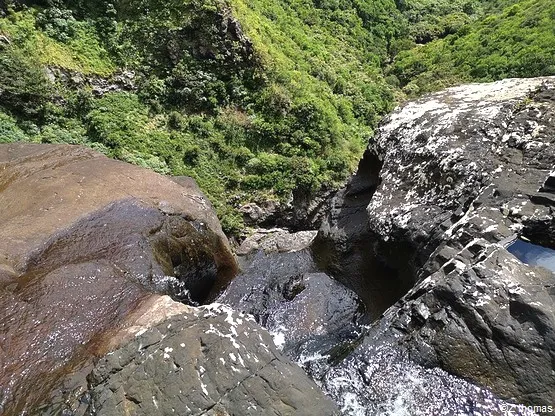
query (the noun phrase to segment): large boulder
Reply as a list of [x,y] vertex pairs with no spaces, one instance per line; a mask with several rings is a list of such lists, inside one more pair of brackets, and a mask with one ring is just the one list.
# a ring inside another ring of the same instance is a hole
[[326,397],[301,369],[277,351],[268,332],[257,325],[252,317],[217,304],[196,308],[177,303],[166,297],[159,297],[130,316],[127,324],[112,336],[112,351],[89,368],[88,384],[80,386],[79,394],[59,395],[58,400],[42,411],[46,415],[66,414],[75,416],[90,415],[172,415],[335,415],[338,410],[330,399]]
[[348,344],[359,335],[357,321],[362,316],[363,306],[356,294],[326,274],[318,272],[310,254],[307,250],[293,252],[258,252],[252,256],[244,269],[217,300],[236,309],[250,314],[274,336],[274,341],[280,350],[306,368],[311,367],[312,357],[322,355],[342,355],[342,346]]
[[[428,367],[439,367],[480,385],[489,387],[502,397],[534,405],[552,405],[555,401],[555,278],[553,272],[518,261],[506,248],[507,241],[518,235],[546,248],[555,248],[555,195],[553,189],[553,168],[555,164],[555,78],[506,80],[489,84],[475,84],[452,88],[404,105],[385,119],[361,162],[358,173],[334,200],[332,209],[315,242],[314,250],[323,265],[359,294],[376,320],[392,304],[401,298],[368,333],[366,340],[353,355],[364,356],[369,347],[392,342],[415,363]],[[389,303],[369,306],[383,300],[382,293],[387,293]],[[371,386],[372,378],[363,378],[361,383]]]
[[180,184],[148,170],[110,159],[87,148],[62,145],[11,144],[0,146],[0,281],[0,410],[5,414],[19,414],[42,402],[65,375],[74,371],[95,356],[106,352],[110,331],[124,324],[130,313],[157,293],[192,303],[203,303],[215,297],[236,273],[236,264],[211,205],[192,181]]

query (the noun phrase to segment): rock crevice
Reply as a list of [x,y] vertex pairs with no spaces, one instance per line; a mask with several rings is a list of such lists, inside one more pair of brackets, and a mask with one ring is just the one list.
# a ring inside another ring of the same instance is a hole
[[[551,368],[555,358],[555,276],[551,271],[522,263],[506,250],[505,245],[519,235],[545,247],[554,247],[555,206],[550,185],[555,161],[555,77],[539,79],[506,80],[490,84],[476,84],[452,88],[404,105],[385,119],[368,151],[378,155],[382,163],[377,187],[357,223],[347,225],[354,217],[340,211],[351,206],[344,190],[339,192],[334,203],[336,210],[330,213],[316,240],[317,255],[322,246],[330,253],[337,275],[367,303],[377,298],[364,293],[365,280],[382,280],[381,276],[359,273],[376,260],[390,267],[386,283],[400,289],[380,311],[390,308],[368,331],[364,342],[351,356],[360,357],[368,348],[395,340],[395,345],[407,353],[412,362],[428,367],[438,367],[492,390],[501,397],[529,404],[551,404],[555,399],[555,376]],[[355,364],[349,359],[336,368]],[[331,395],[339,391],[328,385]],[[355,253],[361,246],[365,256]]]

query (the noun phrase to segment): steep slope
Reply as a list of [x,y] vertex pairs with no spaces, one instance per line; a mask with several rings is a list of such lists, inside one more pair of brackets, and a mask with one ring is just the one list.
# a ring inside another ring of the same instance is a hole
[[160,173],[193,176],[213,201],[227,233],[239,233],[244,226],[238,208],[249,202],[273,200],[285,204],[295,194],[310,194],[324,187],[337,186],[352,172],[378,120],[405,94],[417,94],[463,80],[495,79],[507,76],[542,75],[553,73],[553,6],[545,0],[527,0],[509,8],[514,1],[463,0],[431,2],[427,0],[297,0],[292,1],[242,0],[121,0],[110,3],[101,1],[11,0],[0,3],[0,142],[27,141],[49,143],[85,144],[110,156],[150,168]]
[[[395,89],[384,81],[380,68],[387,56],[387,43],[401,32],[394,16],[400,16],[392,0],[371,4],[353,0],[340,5],[305,2],[266,2],[181,1],[164,2],[131,0],[108,5],[102,2],[31,2],[29,7],[13,4],[5,9],[5,18],[0,20],[2,39],[0,67],[7,76],[1,81],[3,141],[27,140],[42,142],[80,143],[94,147],[111,156],[149,167],[162,173],[193,175],[215,202],[227,231],[237,231],[242,224],[235,208],[251,199],[289,199],[293,188],[309,192],[342,181],[353,169],[365,142],[380,116],[393,107]],[[42,75],[44,67],[48,68],[48,78]]]
[[490,81],[516,77],[535,77],[555,74],[555,4],[546,0],[526,0],[517,2],[513,0],[500,0],[493,2],[484,2],[481,18],[460,27],[457,31],[442,39],[436,40],[422,46],[400,53],[391,69],[391,73],[397,76],[405,92],[415,95],[441,88],[445,86],[471,81]]

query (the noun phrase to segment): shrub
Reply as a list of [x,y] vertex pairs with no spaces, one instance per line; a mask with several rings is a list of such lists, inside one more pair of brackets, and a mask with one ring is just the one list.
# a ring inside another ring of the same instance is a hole
[[0,112],[0,143],[7,143],[23,141],[28,141],[29,137],[18,127],[15,120],[11,117],[4,113]]
[[50,7],[38,13],[36,21],[37,25],[49,36],[61,42],[66,42],[72,38],[73,38],[76,32],[76,21],[71,10],[58,8],[59,7]]
[[52,97],[52,87],[46,78],[44,71],[38,62],[29,57],[25,56],[24,52],[14,46],[11,45],[0,48],[0,89],[0,106],[9,111],[24,116],[40,117],[46,104]]

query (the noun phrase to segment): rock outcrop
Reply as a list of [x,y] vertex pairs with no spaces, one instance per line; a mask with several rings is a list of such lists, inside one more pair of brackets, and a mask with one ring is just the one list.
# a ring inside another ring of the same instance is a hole
[[307,248],[312,242],[317,235],[317,231],[306,231],[290,232],[284,229],[278,228],[270,229],[257,229],[246,239],[242,243],[235,251],[238,256],[245,256],[258,250],[262,250],[266,252],[291,252],[300,251]]
[[[308,250],[281,252],[274,246],[269,249],[251,253],[240,261],[245,265],[243,272],[234,279],[219,300],[251,315],[271,333],[278,348],[286,355],[298,363],[313,379],[317,381],[336,402],[344,415],[373,415],[377,414],[444,415],[461,414],[500,415],[512,405],[500,399],[490,391],[456,377],[438,368],[429,369],[411,359],[408,350],[398,345],[395,337],[399,332],[390,331],[390,322],[385,318],[377,329],[363,324],[364,309],[361,301],[355,293],[324,273],[320,273]],[[516,409],[512,414],[531,415],[535,413]]]
[[95,96],[101,96],[108,93],[124,91],[137,91],[135,72],[129,71],[120,71],[107,78],[98,75],[84,74],[78,72],[56,67],[46,68],[46,75],[52,83],[60,83],[69,88],[78,89],[88,88]]
[[256,228],[263,227],[270,227],[278,226],[293,231],[298,231],[317,230],[320,226],[328,211],[330,202],[336,190],[334,189],[323,187],[315,192],[311,191],[295,190],[291,195],[289,201],[282,203],[273,200],[261,201],[257,203],[248,203],[239,208],[242,213],[244,221],[247,226]]
[[363,314],[363,306],[356,294],[324,273],[318,273],[311,256],[307,250],[297,252],[277,253],[258,252],[250,261],[245,269],[230,285],[218,300],[250,315],[273,334],[276,345],[287,355],[299,363],[308,363],[313,356],[329,350],[337,351],[337,355],[341,354],[342,345],[346,345],[359,336],[357,321]]
[[107,333],[125,323],[126,317],[155,293],[171,295],[174,299],[197,303],[212,299],[225,287],[236,272],[237,267],[211,205],[195,186],[184,187],[167,178],[144,169],[113,160],[86,148],[61,145],[12,144],[0,146],[0,223],[0,363],[0,408],[4,414],[17,414],[40,403],[65,375],[80,367],[92,357],[106,352]]
[[[316,241],[314,251],[323,265],[348,286],[355,290],[370,309],[385,287],[391,302],[374,309],[373,319],[400,298],[367,333],[364,341],[350,357],[329,372],[366,372],[368,361],[361,358],[380,345],[392,345],[413,363],[429,368],[441,368],[479,385],[488,387],[501,397],[532,405],[552,405],[555,401],[555,277],[551,271],[522,263],[505,249],[506,243],[516,235],[525,237],[535,244],[555,248],[555,196],[552,185],[555,162],[555,78],[506,80],[490,84],[475,84],[452,88],[404,105],[385,120],[361,162],[359,172],[333,202],[333,208]],[[356,393],[372,385],[372,376],[359,378],[359,386],[335,388],[331,382],[323,380],[326,389],[339,401],[358,396],[364,409],[365,399]]]
[[[46,414],[98,415],[153,415],[157,414],[220,415],[335,415],[338,410],[330,399],[326,397],[301,369],[277,351],[268,332],[257,325],[252,317],[236,312],[225,306],[214,304],[198,308],[185,306],[162,297],[146,308],[147,314],[137,314],[131,326],[123,329],[112,338],[123,344],[98,361],[90,371],[87,386],[82,389],[79,400],[63,398],[49,407]],[[159,311],[163,312],[163,319],[154,319]]]
[[0,249],[0,412],[4,415],[34,414],[51,415],[189,414],[200,415],[337,415],[338,409],[298,366],[276,350],[270,334],[254,322],[253,318],[216,304],[200,307],[188,306],[175,300],[195,304],[212,301],[236,273],[237,265],[211,206],[190,178],[167,178],[144,169],[112,160],[83,147],[14,144],[0,147],[0,218],[2,222]]

